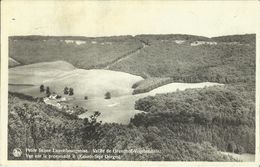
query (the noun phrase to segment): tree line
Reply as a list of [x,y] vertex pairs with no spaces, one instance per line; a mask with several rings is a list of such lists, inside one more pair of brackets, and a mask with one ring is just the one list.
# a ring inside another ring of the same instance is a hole
[[[40,85],[40,90],[41,94],[43,92],[45,92],[47,96],[50,96],[51,92],[49,87],[48,85],[45,89],[44,85]],[[72,88],[65,87],[63,91],[64,95],[69,95],[70,96],[74,95],[74,89]]]

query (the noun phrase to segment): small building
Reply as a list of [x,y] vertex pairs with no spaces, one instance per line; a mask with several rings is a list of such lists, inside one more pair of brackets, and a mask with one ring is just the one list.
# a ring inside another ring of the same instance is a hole
[[193,46],[206,45],[217,45],[217,42],[211,41],[197,41],[193,42],[189,45]]
[[185,40],[175,40],[176,45],[177,44],[181,44],[185,43]]

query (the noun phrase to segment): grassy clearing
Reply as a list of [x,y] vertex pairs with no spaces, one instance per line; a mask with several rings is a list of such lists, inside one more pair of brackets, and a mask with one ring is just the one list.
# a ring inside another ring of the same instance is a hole
[[84,99],[85,95],[89,97],[87,98],[104,97],[107,92],[110,92],[112,98],[124,95],[131,95],[133,90],[131,87],[133,84],[144,79],[141,77],[129,74],[122,72],[106,70],[101,70],[97,69],[89,70],[77,69],[68,63],[66,62],[59,61],[57,62],[39,63],[22,66],[17,67],[9,69],[9,77],[10,91],[17,91],[21,93],[28,94],[32,96],[41,96],[45,93],[40,93],[39,88],[42,83],[45,87],[49,86],[51,92],[54,92],[63,95],[64,87],[69,87],[74,89],[74,93],[73,97]]
[[165,78],[151,77],[153,78],[148,78],[144,80],[138,82],[133,85],[132,88],[134,88],[133,94],[136,94],[148,92],[154,89],[169,83],[173,82],[174,81],[170,78]]

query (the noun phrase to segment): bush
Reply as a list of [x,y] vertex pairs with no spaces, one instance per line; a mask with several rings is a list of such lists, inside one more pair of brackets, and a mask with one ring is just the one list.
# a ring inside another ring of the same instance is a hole
[[64,93],[66,96],[69,92],[69,91],[68,87],[65,87],[64,89]]
[[50,88],[48,87],[46,87],[46,92],[47,96],[50,96],[51,92],[50,94]]
[[233,142],[229,142],[227,147],[227,151],[230,152],[235,152],[236,148],[237,150],[235,143]]
[[235,150],[235,153],[240,154],[244,153],[245,151],[243,147],[242,146],[238,146]]
[[41,85],[40,88],[40,92],[44,92],[45,90],[44,85]]
[[105,95],[105,99],[111,99],[111,93],[109,92],[108,91]]
[[74,95],[74,91],[73,88],[69,88],[69,96],[70,96]]

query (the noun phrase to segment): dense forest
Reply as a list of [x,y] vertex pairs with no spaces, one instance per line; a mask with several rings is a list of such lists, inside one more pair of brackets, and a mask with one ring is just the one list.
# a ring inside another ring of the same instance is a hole
[[[133,119],[129,125],[122,125],[114,123],[110,124],[103,124],[97,120],[99,113],[98,111],[88,119],[80,119],[66,115],[55,108],[47,105],[40,100],[42,99],[28,99],[28,97],[20,96],[18,97],[16,94],[10,93],[8,98],[9,106],[8,141],[9,159],[14,159],[11,151],[15,148],[21,148],[23,152],[27,148],[33,148],[86,149],[96,148],[124,150],[135,149],[156,149],[161,151],[159,153],[151,154],[136,154],[119,153],[123,160],[159,160],[200,161],[235,161],[232,157],[226,156],[219,153],[216,147],[213,147],[210,143],[205,141],[201,142],[195,142],[186,140],[175,134],[171,127],[163,127],[156,125],[148,125],[142,126],[135,122],[138,122],[139,116]],[[25,154],[19,159],[26,159]],[[160,119],[158,116],[158,122]]]
[[[178,38],[174,36],[153,36],[145,35],[137,38],[147,42],[147,47],[143,48],[140,52],[110,67],[111,70],[115,70],[122,71],[146,77],[171,77],[177,82],[202,82],[207,81],[223,83],[242,82],[246,82],[248,79],[253,80],[252,76],[255,74],[255,35],[231,36],[228,37],[233,39],[232,42],[223,42],[229,40],[223,40],[227,37],[216,38],[217,44],[215,45],[210,45],[206,44],[195,46],[190,46],[194,39]],[[176,43],[176,40],[186,40],[181,44]],[[236,43],[233,42],[237,38]],[[214,37],[210,40],[214,40]],[[207,41],[209,40],[202,40]]]
[[172,131],[174,135],[179,137],[188,141],[197,142],[207,141],[211,143],[219,149],[223,151],[242,153],[254,153],[255,149],[255,110],[253,101],[244,97],[240,92],[236,92],[228,88],[215,86],[201,89],[189,89],[185,91],[165,94],[160,94],[155,96],[151,96],[141,99],[136,102],[136,109],[148,112],[147,114],[144,113],[136,115],[131,121],[135,126],[156,126],[162,129],[168,128]]

